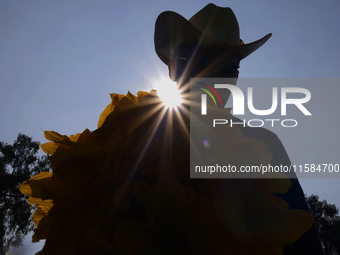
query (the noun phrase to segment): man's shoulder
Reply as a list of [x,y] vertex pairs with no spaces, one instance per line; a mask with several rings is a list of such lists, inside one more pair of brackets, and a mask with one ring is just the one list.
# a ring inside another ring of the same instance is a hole
[[269,142],[280,140],[277,135],[273,132],[265,128],[261,127],[254,127],[244,126],[246,127],[242,127],[241,130],[245,136],[246,136],[253,139],[260,140],[265,140]]
[[257,140],[264,142],[268,147],[268,152],[272,153],[272,157],[271,164],[274,165],[279,165],[281,164],[286,165],[290,165],[290,160],[288,155],[281,141],[275,133],[267,129],[260,127],[246,127],[248,126],[240,128],[242,131],[244,136]]
[[[248,126],[244,125],[246,126],[239,126],[244,136],[257,140],[263,141],[264,142],[268,145],[270,146],[271,145],[280,144],[282,147],[282,144],[280,140],[277,135],[273,132],[265,128],[261,127],[252,127]],[[242,122],[242,121],[234,116],[232,116],[232,120],[236,122]]]

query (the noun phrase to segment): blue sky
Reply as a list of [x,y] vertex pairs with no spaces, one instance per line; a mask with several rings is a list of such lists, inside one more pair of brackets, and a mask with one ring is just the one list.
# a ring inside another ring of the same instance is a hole
[[[150,85],[156,87],[157,79],[162,76],[167,76],[167,68],[158,58],[154,50],[153,42],[154,24],[157,17],[162,11],[169,10],[177,12],[188,19],[210,2],[198,0],[146,1],[47,1],[17,1],[0,1],[0,89],[0,140],[12,143],[20,132],[28,135],[41,142],[45,141],[42,130],[54,130],[67,135],[78,133],[87,128],[94,131],[101,111],[110,103],[109,93],[113,92],[126,94],[129,89],[133,94],[140,90],[150,90]],[[339,12],[340,2],[336,0],[318,0],[304,1],[300,0],[274,1],[230,0],[232,1],[215,1],[215,5],[232,7],[239,22],[241,37],[245,43],[253,42],[270,32],[274,34],[265,45],[241,62],[240,78],[339,78],[340,56]],[[278,134],[292,160],[310,163],[316,157],[331,160],[329,155],[336,155],[340,152],[337,131],[339,124],[339,104],[336,97],[340,91],[336,84],[322,84],[310,88],[312,95],[310,106],[316,114],[310,121],[308,126],[295,131],[278,130]],[[307,194],[315,193],[340,207],[339,189],[340,179],[300,179],[301,184]],[[39,249],[25,241],[24,247],[16,254],[31,254]]]

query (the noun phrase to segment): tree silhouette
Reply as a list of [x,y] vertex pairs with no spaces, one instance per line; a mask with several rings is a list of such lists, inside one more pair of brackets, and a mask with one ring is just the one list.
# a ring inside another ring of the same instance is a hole
[[320,236],[321,241],[326,255],[335,255],[340,254],[340,222],[339,209],[333,204],[328,204],[326,200],[320,201],[317,195],[312,194],[311,196],[306,196],[307,202],[310,208],[310,211],[314,218],[315,224]]
[[32,221],[32,214],[35,208],[27,202],[27,196],[23,195],[19,190],[18,187],[22,182],[27,180],[41,171],[49,171],[50,167],[48,160],[46,156],[39,157],[37,154],[40,146],[39,142],[33,140],[29,137],[23,134],[19,134],[12,146],[8,144],[0,141],[0,255],[4,255],[12,247],[16,247],[20,246],[26,234],[27,234],[34,229],[34,225]]

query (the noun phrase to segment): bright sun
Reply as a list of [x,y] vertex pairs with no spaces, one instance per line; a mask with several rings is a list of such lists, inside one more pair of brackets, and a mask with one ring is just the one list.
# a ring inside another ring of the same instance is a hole
[[176,83],[171,81],[171,80],[162,78],[164,79],[159,80],[155,85],[156,85],[157,94],[166,106],[172,108],[180,105],[182,102],[181,96]]

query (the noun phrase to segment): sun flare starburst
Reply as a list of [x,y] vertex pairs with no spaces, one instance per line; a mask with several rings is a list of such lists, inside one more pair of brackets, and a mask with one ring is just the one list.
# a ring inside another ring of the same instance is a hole
[[181,97],[180,92],[177,87],[177,84],[168,79],[161,79],[156,83],[156,87],[157,93],[159,97],[167,108],[173,108],[179,106],[183,101]]

